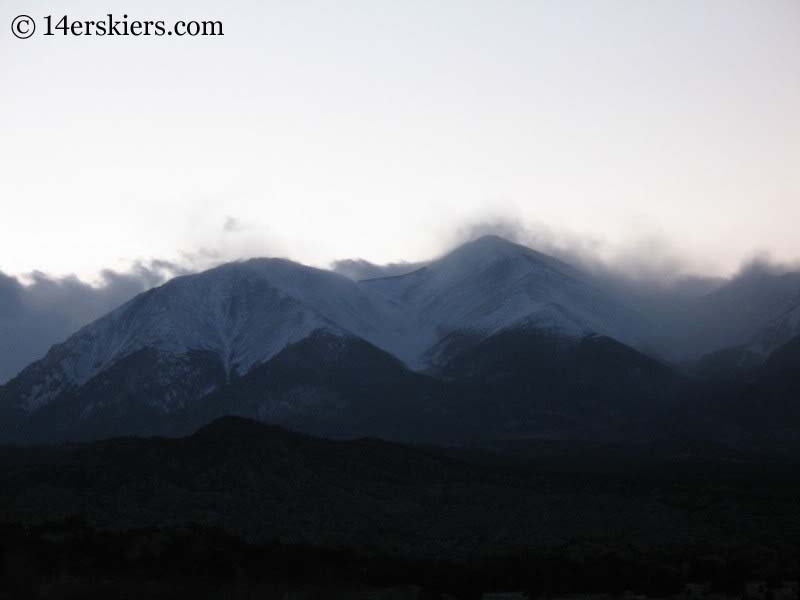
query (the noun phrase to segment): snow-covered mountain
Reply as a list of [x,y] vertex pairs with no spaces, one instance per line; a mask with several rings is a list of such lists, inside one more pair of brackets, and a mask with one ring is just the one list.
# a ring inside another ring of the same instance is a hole
[[[0,442],[32,442],[102,438],[117,435],[186,433],[221,415],[237,414],[327,436],[376,436],[457,443],[482,436],[644,438],[662,433],[666,422],[679,431],[686,425],[670,416],[688,414],[681,401],[709,414],[699,420],[709,433],[728,417],[706,401],[729,393],[730,382],[754,381],[742,397],[756,407],[763,385],[780,409],[791,376],[766,377],[771,357],[800,337],[800,274],[758,275],[735,281],[689,305],[688,318],[682,328],[658,322],[645,307],[639,313],[634,297],[557,259],[492,235],[465,244],[405,274],[361,280],[279,259],[253,259],[178,278],[142,294],[74,334],[0,388]],[[708,356],[687,376],[642,351],[665,328],[716,346],[730,338],[738,344]]]
[[410,273],[399,276],[357,281],[335,273],[279,259],[258,259],[228,264],[199,274],[183,276],[144,293],[73,335],[0,389],[0,419],[7,428],[18,422],[38,420],[68,432],[75,419],[125,419],[135,412],[142,421],[177,412],[249,373],[292,345],[312,337],[315,331],[342,338],[345,347],[360,340],[400,360],[411,372],[441,365],[441,356],[454,356],[459,350],[458,340],[480,341],[506,330],[536,331],[571,339],[600,334],[634,346],[641,328],[641,317],[594,283],[591,278],[561,261],[497,237],[489,236],[468,243]]
[[641,316],[595,284],[589,276],[561,261],[496,236],[485,236],[462,246],[424,267],[405,275],[362,281],[363,286],[378,293],[409,312],[414,328],[425,336],[423,347],[429,348],[442,338],[457,332],[488,336],[509,327],[532,326],[570,336],[581,336],[590,333],[604,334],[635,346],[643,325]]
[[210,352],[221,362],[226,375],[246,373],[253,365],[265,361],[285,347],[321,329],[354,335],[401,356],[405,329],[403,312],[377,294],[340,275],[279,259],[255,259],[245,262],[228,264],[196,275],[183,276],[142,294],[95,322],[83,328],[65,342],[54,347],[45,358],[24,370],[17,379],[31,380],[19,399],[26,411],[35,410],[65,390],[81,386],[119,361],[145,348],[171,356],[181,356],[193,351]]

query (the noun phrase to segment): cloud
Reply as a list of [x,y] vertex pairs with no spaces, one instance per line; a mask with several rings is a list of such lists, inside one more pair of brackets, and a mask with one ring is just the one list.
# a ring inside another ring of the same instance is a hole
[[236,233],[241,231],[244,229],[244,225],[237,219],[231,216],[227,216],[223,224],[223,231],[226,233]]
[[[637,236],[620,243],[601,238],[553,228],[540,224],[523,224],[519,221],[505,218],[497,218],[463,225],[455,231],[451,245],[453,247],[483,235],[497,235],[557,258],[608,284],[644,290],[650,288],[660,289],[683,287],[683,283],[690,282],[689,288],[706,291],[724,279],[704,275],[702,266],[692,261],[656,232],[642,232]],[[708,286],[700,285],[701,281],[707,282]]]
[[139,293],[158,285],[175,276],[187,273],[189,269],[168,261],[155,260],[146,262],[137,262],[127,271],[104,270],[96,284],[90,285],[74,276],[56,277],[37,271],[21,277],[10,276],[0,272],[0,383],[9,379],[30,363],[42,357],[52,345],[64,340],[78,329],[127,301]]
[[357,281],[361,280],[402,275],[416,270],[424,266],[427,262],[400,262],[378,265],[362,259],[346,259],[334,261],[331,265],[331,270],[345,276]]
[[[502,216],[468,222],[454,228],[442,245],[442,255],[469,241],[488,235],[496,235],[554,257],[577,268],[595,279],[598,284],[627,295],[673,297],[696,297],[709,293],[730,280],[723,277],[706,274],[714,270],[691,259],[656,232],[642,231],[637,237],[618,242],[538,224],[525,223],[521,220]],[[331,265],[332,270],[356,280],[404,274],[424,266],[426,262],[376,264],[361,258],[334,261]],[[785,271],[787,267],[778,265],[760,255],[750,261],[756,270],[767,268]],[[745,265],[736,277],[743,276],[749,267]]]
[[783,262],[776,260],[768,251],[759,251],[752,254],[751,256],[744,260],[735,276],[736,280],[748,280],[752,279],[757,280],[766,277],[779,277],[787,273],[800,271],[800,262]]

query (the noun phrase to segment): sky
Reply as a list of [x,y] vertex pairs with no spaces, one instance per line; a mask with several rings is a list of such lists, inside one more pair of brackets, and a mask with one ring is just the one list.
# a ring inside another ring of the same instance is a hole
[[[677,261],[688,271],[727,275],[757,252],[786,261],[800,259],[800,4],[797,0],[506,0],[190,1],[50,0],[46,3],[0,0],[0,272],[35,283],[32,271],[104,284],[106,272],[158,260],[187,265],[259,255],[286,256],[319,267],[350,256],[380,262],[428,260],[480,223],[503,222],[540,232],[552,242],[585,245],[608,260]],[[94,21],[109,13],[140,19],[222,20],[224,37],[13,37],[9,25],[17,14],[30,14],[41,30],[44,15]]]

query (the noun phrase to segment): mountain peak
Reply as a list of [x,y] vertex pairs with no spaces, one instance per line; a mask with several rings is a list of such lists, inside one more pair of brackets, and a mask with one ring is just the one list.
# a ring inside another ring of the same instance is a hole
[[530,248],[514,242],[500,236],[492,234],[487,234],[463,243],[448,254],[464,251],[486,253],[501,253],[509,255],[522,254],[532,252]]
[[399,306],[408,307],[416,318],[415,331],[427,333],[428,348],[453,332],[488,335],[515,324],[536,324],[551,329],[555,326],[565,335],[582,335],[588,330],[618,338],[626,343],[635,341],[636,315],[614,297],[595,286],[593,280],[575,268],[557,259],[496,235],[486,235],[465,243],[419,270],[404,276],[363,282],[367,286],[388,298]]
[[455,248],[433,263],[434,268],[437,264],[444,269],[451,268],[472,270],[487,267],[499,263],[510,261],[519,261],[525,264],[527,269],[540,267],[546,270],[556,271],[566,276],[573,277],[583,277],[578,269],[558,259],[523,245],[494,234],[488,234],[467,242]]

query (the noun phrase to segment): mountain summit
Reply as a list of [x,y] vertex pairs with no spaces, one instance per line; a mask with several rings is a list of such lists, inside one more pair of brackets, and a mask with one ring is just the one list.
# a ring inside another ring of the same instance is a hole
[[636,331],[641,317],[597,286],[588,275],[559,260],[496,236],[486,236],[462,245],[429,265],[406,275],[365,281],[363,286],[379,293],[410,312],[417,331],[424,332],[429,346],[455,332],[490,335],[506,328],[527,324],[553,330],[565,335],[605,334],[628,343],[636,344]]

